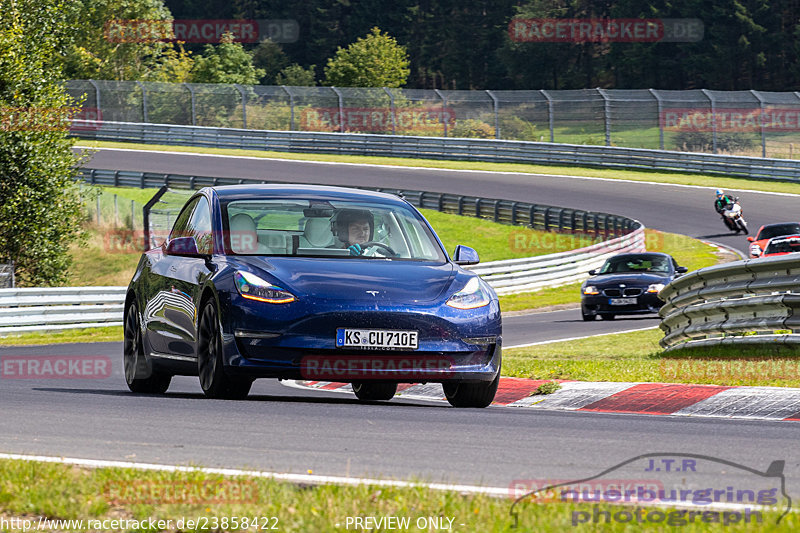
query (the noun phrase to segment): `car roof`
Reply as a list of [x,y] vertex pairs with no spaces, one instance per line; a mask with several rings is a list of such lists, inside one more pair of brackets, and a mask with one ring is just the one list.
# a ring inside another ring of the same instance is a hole
[[391,203],[406,204],[401,198],[393,194],[354,188],[331,186],[296,184],[244,184],[242,185],[235,185],[208,187],[207,189],[214,191],[220,200],[227,201],[261,198],[295,198],[315,200],[377,201],[381,203]]
[[668,254],[659,252],[638,252],[636,253],[629,253],[619,254],[611,257],[609,260],[613,259],[633,257],[650,256],[658,256],[672,260],[672,256]]

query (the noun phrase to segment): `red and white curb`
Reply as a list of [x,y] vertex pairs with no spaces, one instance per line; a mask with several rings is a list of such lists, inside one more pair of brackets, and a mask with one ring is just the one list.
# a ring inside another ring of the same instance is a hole
[[[561,388],[552,394],[544,395],[532,395],[539,386],[553,380],[535,380],[516,378],[501,378],[493,406],[572,411],[747,419],[800,421],[800,389],[795,388],[728,386],[685,384],[559,381]],[[446,402],[441,386],[435,383],[423,384],[399,384],[397,394],[399,398]],[[352,394],[352,387],[345,383],[321,381],[283,381],[286,385],[306,389],[313,389]]]

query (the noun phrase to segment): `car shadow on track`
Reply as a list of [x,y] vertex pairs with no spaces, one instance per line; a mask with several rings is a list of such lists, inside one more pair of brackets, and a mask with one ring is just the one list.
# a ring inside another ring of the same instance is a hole
[[123,390],[82,389],[64,388],[50,388],[39,387],[31,389],[35,391],[80,394],[136,398],[157,398],[167,400],[190,399],[208,401],[216,401],[236,403],[247,402],[269,402],[296,403],[358,405],[385,405],[415,407],[428,407],[451,408],[445,404],[437,404],[423,400],[418,400],[425,403],[410,403],[397,398],[387,401],[361,401],[353,397],[342,398],[326,396],[322,397],[306,396],[291,396],[263,394],[252,394],[243,400],[213,400],[205,397],[202,393],[168,392],[162,395],[135,393]]

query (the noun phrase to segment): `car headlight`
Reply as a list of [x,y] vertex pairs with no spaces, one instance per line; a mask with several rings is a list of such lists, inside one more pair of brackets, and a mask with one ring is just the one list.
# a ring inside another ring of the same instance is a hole
[[661,291],[664,287],[666,285],[659,283],[655,283],[657,284],[650,284],[646,292],[651,293],[657,293]]
[[590,286],[586,286],[583,290],[583,294],[588,295],[596,295],[600,294],[599,290],[594,286],[588,285]]
[[762,252],[761,248],[757,245],[751,245],[750,250],[751,255],[756,256],[756,257],[761,255],[763,253]]
[[249,272],[241,271],[236,271],[234,275],[235,284],[240,295],[245,298],[257,301],[276,304],[289,303],[296,300],[295,296],[288,291],[278,286],[272,284]]
[[458,309],[473,309],[485,306],[490,303],[490,297],[481,285],[479,278],[473,277],[462,289],[451,296],[446,303],[449,306]]

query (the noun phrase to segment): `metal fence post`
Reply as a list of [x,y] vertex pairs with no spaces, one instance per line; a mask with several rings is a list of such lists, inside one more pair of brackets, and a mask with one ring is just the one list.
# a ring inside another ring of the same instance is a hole
[[548,116],[550,135],[550,142],[554,144],[554,110],[553,103],[552,99],[546,90],[540,90],[541,94],[545,97],[548,103]]
[[242,116],[243,122],[243,129],[247,129],[246,103],[246,93],[243,87],[239,84],[234,84],[234,87],[240,92],[241,96],[241,100],[243,117]]
[[134,81],[140,88],[142,92],[142,114],[144,123],[149,123],[147,108],[147,94],[146,89],[142,82],[138,81]]
[[445,112],[444,114],[447,104],[447,100],[446,96],[441,93],[439,89],[433,89],[436,94],[442,99],[442,107],[443,111],[442,115],[442,119],[444,126],[444,137],[448,137],[448,128],[447,121],[444,120]]
[[664,148],[664,133],[662,117],[663,117],[663,103],[661,99],[656,90],[650,88],[649,91],[655,98],[657,102],[658,121],[659,127],[659,133],[660,149],[663,150]]
[[495,136],[496,140],[501,138],[500,132],[499,119],[499,102],[497,98],[493,94],[490,90],[486,90],[486,93],[492,98],[493,102],[496,135]]
[[332,86],[331,88],[337,96],[338,100],[339,117],[340,127],[340,132],[343,133],[345,132],[344,122],[343,101],[343,97],[341,93],[337,88]]
[[717,148],[718,144],[717,133],[716,107],[714,99],[710,92],[706,89],[700,89],[703,93],[709,100],[711,104],[712,126],[712,152],[716,155],[718,151]]
[[389,89],[385,87],[383,87],[384,92],[389,96],[390,100],[390,109],[392,124],[392,135],[396,135],[396,115],[395,100],[393,95]]
[[604,90],[598,87],[596,89],[599,94],[603,97],[604,101],[604,109],[605,131],[605,136],[606,146],[611,146],[610,121],[610,100]]
[[96,95],[96,107],[98,111],[98,115],[102,118],[101,105],[101,95],[99,87],[95,81],[90,79],[89,78],[89,83],[94,87]]
[[195,126],[196,124],[196,106],[195,93],[193,87],[187,83],[182,84],[188,89],[190,93],[191,103],[191,115],[192,125]]
[[295,113],[294,108],[294,96],[287,86],[283,85],[280,87],[286,92],[289,97],[290,111],[290,131],[294,131],[294,117]]
[[754,90],[749,91],[758,99],[760,106],[759,123],[761,136],[762,152],[762,157],[766,159],[766,138],[764,125],[764,121],[765,103],[763,99],[759,93]]

